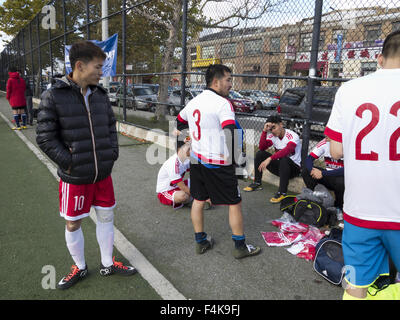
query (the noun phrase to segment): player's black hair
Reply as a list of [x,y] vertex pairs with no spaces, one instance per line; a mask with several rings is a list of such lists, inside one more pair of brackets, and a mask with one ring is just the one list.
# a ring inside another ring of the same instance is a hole
[[386,38],[383,44],[382,51],[383,56],[386,58],[392,57],[398,55],[396,56],[400,56],[400,30],[396,30],[398,31],[391,32]]
[[213,64],[215,65],[211,65],[207,68],[205,77],[206,81],[206,86],[209,87],[210,87],[214,78],[220,79],[221,78],[226,74],[224,73],[232,73],[231,69],[228,67],[224,65],[220,64]]
[[177,140],[176,151],[178,151],[184,144],[185,146],[185,141],[179,140]]
[[96,58],[100,58],[104,60],[106,59],[106,55],[101,48],[90,41],[83,40],[77,42],[72,45],[70,49],[69,56],[70,61],[72,70],[74,71],[75,65],[78,60],[87,63]]
[[278,115],[272,115],[268,117],[266,121],[267,122],[269,122],[277,124],[281,123],[282,121],[281,117]]

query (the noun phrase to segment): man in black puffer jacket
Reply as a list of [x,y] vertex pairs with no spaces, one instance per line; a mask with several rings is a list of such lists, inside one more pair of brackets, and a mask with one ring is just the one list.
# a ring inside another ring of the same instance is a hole
[[84,254],[84,241],[81,225],[82,218],[89,216],[91,206],[95,207],[97,219],[96,234],[101,254],[100,275],[107,275],[118,273],[125,275],[130,275],[136,273],[136,269],[115,261],[112,255],[114,242],[113,209],[115,205],[115,199],[111,174],[114,162],[118,157],[118,144],[116,128],[116,121],[106,92],[98,83],[102,74],[102,67],[106,56],[102,50],[90,41],[83,41],[73,44],[70,50],[70,61],[73,72],[55,83],[51,88],[42,94],[38,116],[37,135],[36,139],[39,146],[58,166],[58,174],[60,178],[59,192],[60,202],[60,215],[66,219],[66,225],[65,236],[68,249],[75,263],[71,268],[71,272],[58,283],[57,287],[61,289],[69,288],[87,275],[87,267]]

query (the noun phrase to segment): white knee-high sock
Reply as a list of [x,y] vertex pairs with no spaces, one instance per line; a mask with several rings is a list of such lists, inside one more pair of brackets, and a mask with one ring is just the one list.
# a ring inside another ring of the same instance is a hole
[[85,269],[86,266],[84,254],[84,240],[83,233],[81,228],[78,229],[78,230],[71,232],[66,229],[65,230],[65,237],[67,246],[70,253],[75,263],[80,270]]
[[110,267],[113,263],[113,255],[114,235],[113,212],[112,210],[108,210],[96,209],[97,218],[96,231],[97,242],[98,242],[100,248],[101,258],[101,262],[104,267]]

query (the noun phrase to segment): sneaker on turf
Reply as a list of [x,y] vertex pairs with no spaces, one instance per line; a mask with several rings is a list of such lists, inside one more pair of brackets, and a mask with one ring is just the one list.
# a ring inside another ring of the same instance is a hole
[[243,189],[245,191],[249,192],[254,191],[261,190],[263,189],[261,185],[261,183],[255,182],[253,183],[252,183],[248,186]]
[[21,130],[21,127],[13,127],[12,130]]
[[27,129],[27,126],[23,126],[25,125],[21,126],[22,129]]
[[196,241],[196,253],[198,254],[202,254],[206,252],[207,250],[212,249],[212,248],[214,244],[214,240],[211,236],[207,235],[206,240],[202,241],[204,242],[198,243]]
[[134,267],[130,266],[126,266],[121,262],[119,262],[115,261],[115,257],[113,257],[113,264],[108,267],[104,267],[101,263],[100,270],[100,274],[103,276],[108,276],[114,274],[118,274],[126,276],[129,276],[134,274],[138,272],[137,271]]
[[246,244],[246,245],[243,246],[239,248],[234,247],[233,254],[234,258],[239,259],[245,258],[246,257],[258,255],[261,251],[261,248],[256,246]]
[[57,285],[58,290],[59,289],[67,289],[79,281],[85,278],[88,274],[87,264],[85,268],[86,269],[79,269],[76,265],[72,265],[71,270],[71,272],[60,280]]
[[270,200],[271,203],[279,203],[286,195],[287,194],[283,193],[277,192]]

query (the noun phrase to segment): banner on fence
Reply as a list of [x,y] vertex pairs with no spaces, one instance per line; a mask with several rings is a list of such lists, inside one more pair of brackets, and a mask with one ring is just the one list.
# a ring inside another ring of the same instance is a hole
[[[102,69],[103,73],[103,76],[114,76],[116,73],[117,58],[117,54],[118,34],[115,34],[103,41],[93,40],[89,40],[91,41],[102,49],[106,55],[106,58]],[[72,45],[65,45],[65,58],[66,74],[72,73],[72,70],[69,58],[69,52]]]

